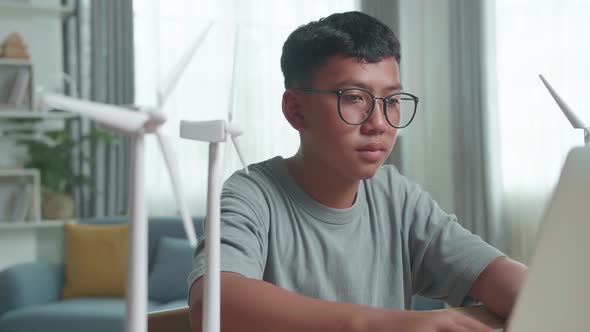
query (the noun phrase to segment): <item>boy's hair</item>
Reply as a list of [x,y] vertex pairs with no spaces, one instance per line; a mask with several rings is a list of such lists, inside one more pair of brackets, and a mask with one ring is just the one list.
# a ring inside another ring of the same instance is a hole
[[314,71],[324,64],[330,56],[338,54],[358,58],[370,63],[375,63],[385,58],[394,57],[399,62],[401,58],[399,41],[390,28],[375,18],[360,12],[355,11],[335,14],[301,26],[291,33],[283,45],[281,60],[281,67],[284,77],[285,88],[305,87],[302,84],[309,84]]

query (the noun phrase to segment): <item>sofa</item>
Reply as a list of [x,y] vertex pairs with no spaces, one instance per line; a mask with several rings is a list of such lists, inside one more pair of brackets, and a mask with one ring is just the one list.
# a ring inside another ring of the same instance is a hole
[[[102,297],[104,296],[62,298],[65,271],[63,263],[32,262],[12,266],[0,272],[0,332],[47,332],[56,331],[115,332],[124,330],[125,299],[121,297]],[[148,311],[156,311],[187,306],[186,278],[192,267],[192,250],[186,238],[180,218],[150,218],[148,238],[149,254]],[[77,224],[123,224],[127,222],[127,217],[114,217],[80,220]],[[194,218],[194,224],[198,237],[203,233],[203,218]],[[181,269],[183,273],[172,273]]]

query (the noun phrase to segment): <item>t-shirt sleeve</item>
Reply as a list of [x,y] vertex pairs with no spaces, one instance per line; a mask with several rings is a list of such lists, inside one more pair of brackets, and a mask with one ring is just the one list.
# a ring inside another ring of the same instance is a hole
[[470,301],[468,294],[473,284],[486,266],[497,257],[504,256],[502,252],[489,245],[478,236],[473,234],[461,226],[457,221],[456,216],[445,213],[430,196],[430,195],[415,185],[410,196],[415,203],[409,227],[409,247],[412,270],[413,292],[427,297],[443,299],[452,306],[460,306]]
[[[220,203],[221,208],[220,217],[220,265],[221,271],[238,273],[250,278],[262,279],[267,255],[267,238],[268,230],[267,225],[262,221],[267,220],[268,213],[264,208],[264,199],[260,190],[257,186],[253,184],[248,176],[236,173],[225,182]],[[204,234],[199,240],[193,255],[194,268],[187,280],[189,289],[198,278],[205,274],[206,262],[205,245],[207,240]]]

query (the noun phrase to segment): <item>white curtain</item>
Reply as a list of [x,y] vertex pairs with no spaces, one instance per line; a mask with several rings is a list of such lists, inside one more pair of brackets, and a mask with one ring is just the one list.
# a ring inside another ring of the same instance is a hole
[[[168,119],[162,130],[174,139],[174,147],[179,159],[182,180],[192,215],[205,215],[208,153],[208,144],[179,139],[179,120],[198,120],[226,118],[231,104],[232,72],[235,67],[233,119],[245,132],[240,141],[247,163],[255,163],[277,155],[290,156],[296,152],[298,145],[298,133],[288,125],[281,112],[281,97],[284,89],[280,63],[282,45],[290,32],[300,25],[333,13],[359,9],[358,0],[292,0],[286,1],[264,0],[202,0],[134,0],[136,99],[137,104],[155,105],[157,84],[178,60],[186,46],[212,21],[213,26],[163,110]],[[177,211],[168,176],[155,140],[151,137],[147,140],[146,163],[146,185],[149,215],[175,215]],[[226,147],[224,179],[242,166],[229,143]]]
[[538,75],[542,73],[586,123],[590,125],[590,45],[587,40],[590,30],[590,2],[581,0],[575,1],[541,0],[502,0],[495,2],[494,14],[496,41],[495,64],[496,80],[498,119],[497,123],[499,132],[496,148],[501,161],[501,175],[504,215],[512,230],[510,253],[519,260],[527,261],[533,248],[539,224],[543,217],[545,206],[556,184],[567,153],[574,146],[584,144],[582,131],[573,129],[540,81]]
[[443,209],[450,213],[455,213],[454,181],[453,176],[454,162],[453,158],[452,103],[452,93],[456,87],[449,83],[449,78],[452,74],[450,54],[451,37],[450,30],[450,0],[433,1],[423,0],[405,0],[399,2],[399,34],[402,56],[400,67],[400,74],[404,90],[417,95],[420,99],[416,115],[410,126],[399,131],[402,144],[401,157],[404,174],[427,190]]

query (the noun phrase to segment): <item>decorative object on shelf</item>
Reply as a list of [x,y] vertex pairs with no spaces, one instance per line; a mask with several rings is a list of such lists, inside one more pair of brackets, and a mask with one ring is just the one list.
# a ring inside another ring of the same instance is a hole
[[31,104],[30,100],[31,72],[31,68],[27,66],[23,66],[18,69],[10,97],[8,101],[9,105],[19,109],[29,107],[27,106]]
[[22,37],[17,32],[9,34],[0,47],[0,57],[22,59],[29,59],[30,55],[24,42]]
[[14,222],[25,221],[32,205],[31,202],[32,184],[28,183],[19,177],[17,178],[10,177],[12,178],[3,178],[0,182],[0,222]]
[[114,136],[104,131],[94,130],[79,139],[74,139],[68,130],[61,130],[46,133],[47,140],[25,139],[19,140],[18,143],[27,147],[30,160],[24,166],[38,169],[41,173],[41,182],[43,190],[42,213],[42,219],[71,219],[74,214],[74,204],[71,192],[76,186],[85,185],[92,189],[92,184],[89,177],[77,173],[73,166],[73,154],[77,153],[83,162],[89,162],[93,160],[85,155],[81,147],[83,143],[88,142],[92,144],[100,142],[111,143],[116,141]]
[[0,168],[0,223],[36,222],[40,221],[40,174],[37,169],[15,168]]
[[9,110],[16,111],[30,111],[33,107],[33,90],[34,85],[33,78],[33,67],[30,61],[22,59],[18,59],[0,58],[0,111],[4,112]]
[[44,220],[65,220],[72,219],[74,215],[75,207],[73,196],[69,193],[63,193],[43,190],[42,195],[42,216]]

